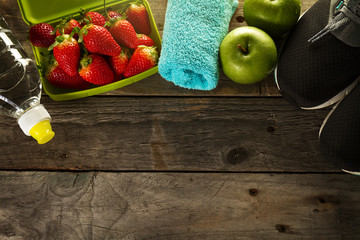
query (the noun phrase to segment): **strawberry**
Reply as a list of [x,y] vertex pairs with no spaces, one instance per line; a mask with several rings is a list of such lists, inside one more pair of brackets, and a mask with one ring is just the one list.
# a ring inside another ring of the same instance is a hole
[[56,36],[53,34],[54,29],[50,24],[46,23],[40,23],[30,27],[29,34],[29,39],[33,46],[39,47],[43,47],[47,48],[53,44]]
[[80,69],[79,73],[81,77],[87,81],[96,85],[103,85],[108,84],[114,81],[114,73],[113,73],[105,59],[101,56],[96,54],[91,54],[87,56],[84,56],[80,62],[81,69]]
[[80,56],[80,47],[77,41],[71,36],[73,35],[63,34],[63,35],[56,37],[56,41],[53,45],[49,47],[49,51],[52,50],[55,58],[59,64],[59,65],[67,74],[71,76],[75,76],[78,72],[78,67]]
[[114,39],[121,45],[125,45],[124,46],[132,49],[136,49],[138,45],[138,41],[136,33],[134,28],[129,21],[125,20],[126,19],[117,18],[117,19],[111,22],[110,28],[109,30]]
[[130,54],[130,50],[126,48],[122,48],[122,49],[121,53],[117,56],[112,56],[108,58],[108,62],[110,67],[113,71],[115,74],[115,79],[117,80],[121,79],[122,76],[129,61],[131,55]]
[[130,77],[140,73],[149,69],[153,67],[157,64],[158,58],[158,53],[155,47],[139,46],[135,51],[132,56],[126,68],[124,73],[124,77]]
[[119,55],[121,52],[121,48],[117,42],[114,39],[108,30],[104,27],[92,24],[85,25],[80,31],[80,35],[79,42],[83,42],[85,47],[89,52],[98,54],[102,55],[115,56]]
[[88,12],[84,12],[83,15],[83,20],[82,18],[83,25],[90,24],[88,23],[93,23],[93,24],[101,26],[105,26],[106,21],[104,16],[97,12],[90,11]]
[[[81,27],[80,23],[77,20],[73,19],[67,20],[69,19],[65,19],[57,26],[56,35],[57,36],[63,35],[61,34],[63,33],[68,34],[70,35],[74,28],[77,27],[80,29]],[[76,39],[78,39],[78,35],[76,32],[73,37]]]
[[137,34],[138,41],[138,45],[153,46],[155,45],[154,41],[148,36],[144,34]]
[[90,85],[90,83],[86,82],[78,73],[74,76],[70,76],[64,72],[60,66],[59,65],[57,61],[54,61],[47,69],[44,75],[45,75],[46,80],[51,84],[57,87],[69,89],[88,89]]
[[151,27],[148,14],[146,9],[144,5],[143,4],[139,4],[133,3],[128,6],[125,12],[126,17],[127,15],[127,20],[133,25],[137,32],[142,33],[148,35],[151,33]]
[[109,21],[111,19],[115,19],[119,17],[120,18],[123,16],[118,12],[111,10],[107,12],[106,21]]

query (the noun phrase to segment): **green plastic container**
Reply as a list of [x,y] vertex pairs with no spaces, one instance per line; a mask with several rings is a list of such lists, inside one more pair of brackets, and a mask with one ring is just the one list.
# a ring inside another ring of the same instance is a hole
[[[104,13],[104,2],[101,0],[39,0],[17,0],[24,21],[29,25],[44,22],[48,23],[54,26],[62,20],[65,16],[71,15],[76,19],[78,19],[80,10],[83,9]],[[62,101],[86,97],[114,90],[128,85],[144,79],[158,72],[158,67],[156,66],[148,70],[132,77],[123,79],[113,83],[101,86],[97,86],[84,90],[74,90],[58,88],[48,83],[46,79],[42,76],[43,89],[50,97],[52,99],[56,101]],[[161,39],[148,2],[144,0],[142,1],[147,10],[152,30],[150,36],[154,41],[160,53],[161,47]],[[135,1],[133,0],[127,0],[113,1],[108,0],[106,3],[106,9],[110,8],[113,10],[120,10],[125,4]],[[41,52],[46,52],[46,50],[32,46],[35,58],[38,64],[40,64],[43,58]]]

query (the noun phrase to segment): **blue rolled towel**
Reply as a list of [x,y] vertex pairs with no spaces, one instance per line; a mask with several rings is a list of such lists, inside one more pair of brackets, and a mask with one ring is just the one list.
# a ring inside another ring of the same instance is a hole
[[205,90],[209,90],[214,89],[217,85],[219,77],[219,48],[222,41],[228,32],[229,28],[229,23],[234,12],[238,5],[238,0],[168,0],[162,43],[162,48],[158,66],[159,72],[161,76],[179,86],[190,89]]

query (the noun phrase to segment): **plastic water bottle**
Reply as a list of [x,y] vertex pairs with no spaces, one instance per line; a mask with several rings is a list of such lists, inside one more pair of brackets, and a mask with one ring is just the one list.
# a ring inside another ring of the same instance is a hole
[[28,136],[32,136],[37,140],[39,144],[43,144],[51,140],[54,136],[50,123],[51,118],[48,112],[40,102],[42,86],[38,70],[36,64],[27,55],[20,43],[10,29],[4,18],[0,14],[0,113],[7,116],[17,119],[18,124],[24,133]]

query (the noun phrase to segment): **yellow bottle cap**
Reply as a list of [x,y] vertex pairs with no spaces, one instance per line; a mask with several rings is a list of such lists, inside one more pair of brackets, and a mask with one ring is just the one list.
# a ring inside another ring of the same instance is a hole
[[33,126],[29,132],[29,133],[33,138],[37,140],[39,144],[44,144],[50,141],[55,135],[55,134],[52,130],[49,120],[46,120],[42,121]]

